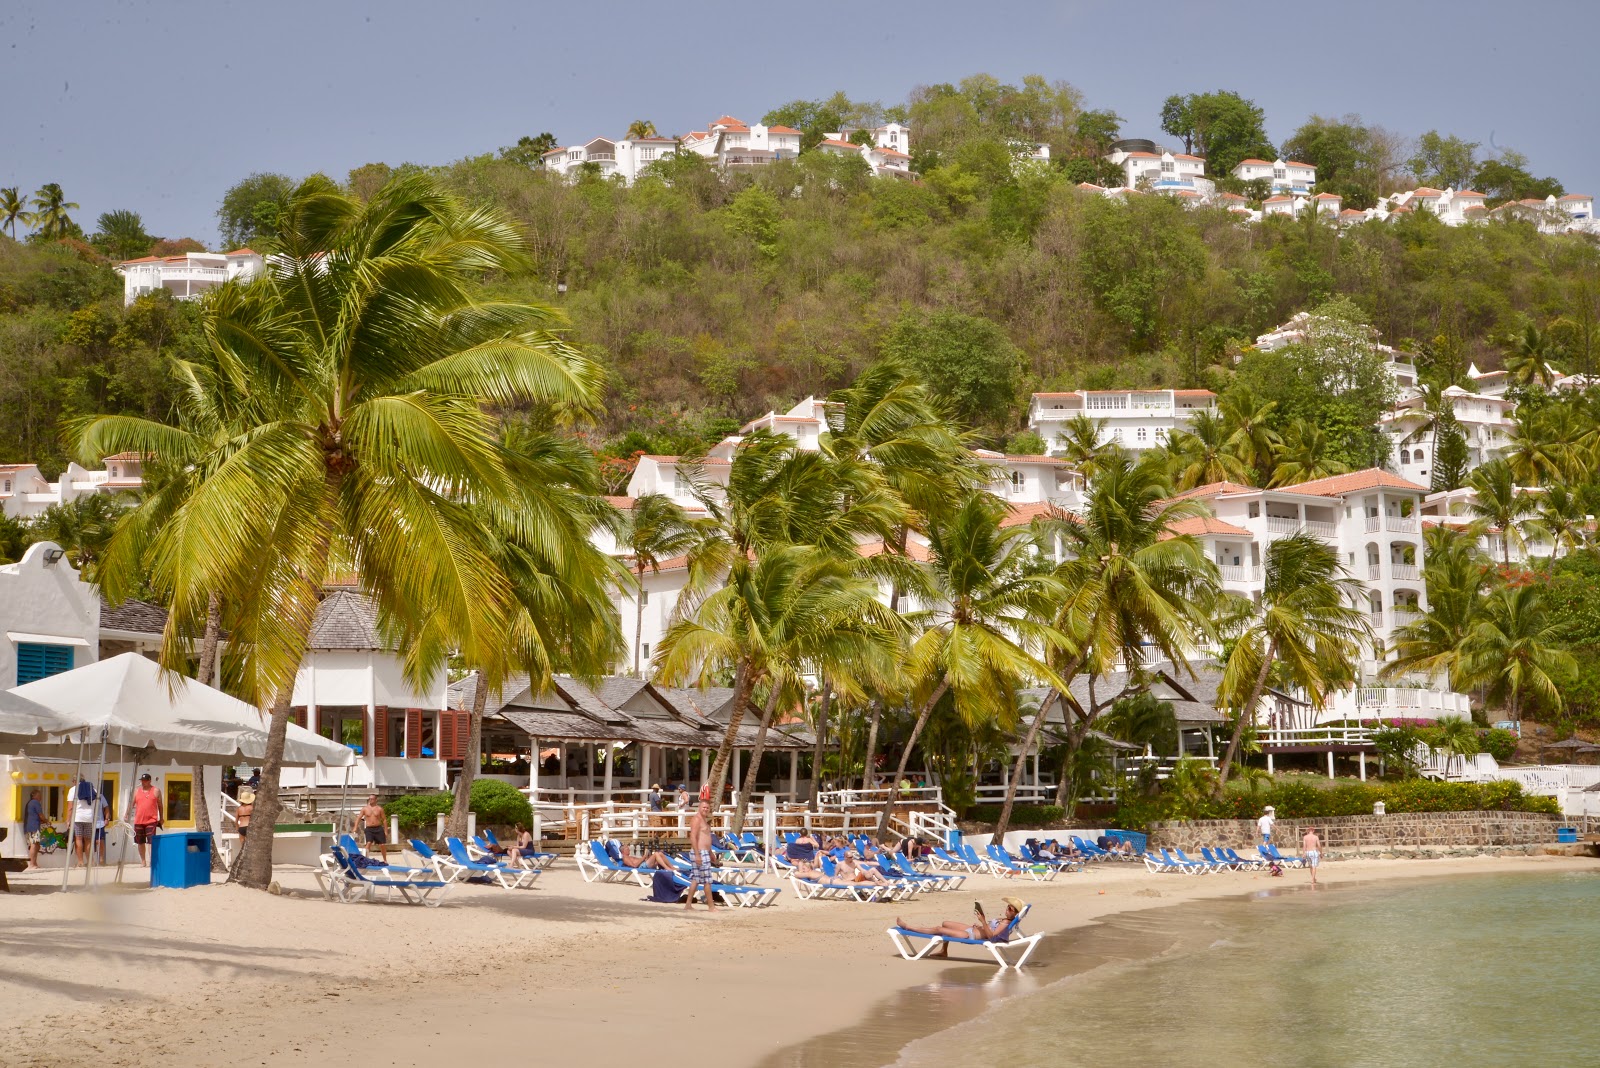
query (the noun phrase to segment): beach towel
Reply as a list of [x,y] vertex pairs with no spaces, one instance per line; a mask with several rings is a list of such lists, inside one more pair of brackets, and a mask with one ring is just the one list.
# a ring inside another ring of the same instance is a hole
[[652,877],[652,893],[649,900],[662,903],[676,903],[680,901],[683,895],[672,874],[665,872],[655,872]]
[[616,840],[606,842],[605,847],[607,853],[613,861],[621,865],[623,858]]
[[76,800],[80,802],[92,802],[97,796],[94,788],[87,780],[80,780],[76,789]]

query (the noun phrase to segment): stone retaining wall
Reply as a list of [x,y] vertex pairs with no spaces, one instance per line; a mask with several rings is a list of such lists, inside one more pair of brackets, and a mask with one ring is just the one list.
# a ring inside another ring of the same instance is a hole
[[[1571,822],[1550,814],[1494,811],[1406,813],[1303,819],[1278,819],[1273,837],[1283,851],[1298,854],[1300,841],[1307,828],[1316,826],[1326,849],[1350,853],[1417,847],[1465,847],[1543,845],[1556,842],[1556,828]],[[1260,840],[1255,820],[1163,821],[1150,825],[1150,844],[1155,847],[1180,848],[1193,855],[1202,846],[1224,845],[1253,853]]]

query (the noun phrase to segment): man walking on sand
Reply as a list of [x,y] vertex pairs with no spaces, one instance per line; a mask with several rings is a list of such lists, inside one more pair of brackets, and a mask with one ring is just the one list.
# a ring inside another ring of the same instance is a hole
[[1318,886],[1317,871],[1320,863],[1321,843],[1315,827],[1310,827],[1302,839],[1302,854],[1311,874],[1311,886]]
[[715,910],[712,886],[714,875],[712,864],[712,837],[709,824],[712,812],[709,784],[701,788],[699,804],[689,822],[690,861],[691,865],[690,882],[686,892],[686,909],[692,911],[694,895],[697,885],[703,889],[708,913]]
[[376,846],[381,854],[386,841],[384,823],[385,813],[383,808],[378,802],[377,795],[369,795],[365,806],[358,812],[358,820],[363,827],[364,845],[369,848]]
[[153,785],[150,773],[143,773],[133,796],[134,836],[140,864],[148,867],[147,850],[155,833],[160,829],[162,823],[161,794]]
[[1275,810],[1273,806],[1266,806],[1262,815],[1258,820],[1258,829],[1262,840],[1262,844],[1270,847],[1272,840],[1272,835],[1275,823]]

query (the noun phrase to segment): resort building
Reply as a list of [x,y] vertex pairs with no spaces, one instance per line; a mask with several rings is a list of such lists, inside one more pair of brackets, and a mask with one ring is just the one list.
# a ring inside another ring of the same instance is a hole
[[709,123],[705,130],[692,131],[678,140],[680,149],[711,159],[722,169],[744,169],[768,165],[777,160],[794,158],[799,154],[802,132],[795,128],[778,125],[769,127],[761,124],[749,125],[734,117],[725,115]]
[[226,253],[193,252],[169,257],[148,256],[119,263],[114,269],[124,278],[124,304],[131,304],[140,296],[163,289],[182,300],[194,299],[230,280],[254,278],[264,267],[264,256],[248,248],[242,248]]
[[544,168],[571,178],[589,168],[603,178],[619,177],[625,184],[632,184],[648,166],[677,153],[678,144],[675,138],[653,136],[640,138],[614,140],[599,136],[584,144],[555,148],[544,154],[541,162]]
[[86,469],[75,463],[69,463],[56,482],[47,481],[34,464],[0,465],[0,514],[15,519],[29,519],[40,515],[52,506],[70,503],[78,498],[98,493],[138,492],[143,486],[143,458],[133,452],[106,456],[104,469],[96,471]]
[[1162,445],[1173,430],[1185,427],[1198,411],[1217,412],[1217,396],[1209,390],[1088,390],[1034,393],[1029,404],[1028,426],[1045,441],[1047,455],[1059,455],[1062,449],[1060,435],[1067,423],[1079,416],[1087,416],[1101,425],[1101,444],[1116,443],[1130,450],[1137,451]]
[[830,136],[817,144],[816,150],[833,154],[847,156],[859,155],[866,163],[874,176],[909,179],[913,177],[910,167],[910,155],[906,152],[875,144],[863,145]]
[[1113,143],[1111,152],[1104,158],[1120,170],[1127,188],[1172,193],[1188,190],[1208,199],[1214,192],[1214,183],[1205,177],[1205,160],[1201,157],[1185,153],[1173,153],[1146,139],[1126,139]]
[[[1377,331],[1369,326],[1365,332],[1372,347],[1382,358],[1402,397],[1407,396],[1416,388],[1418,380],[1415,357],[1411,354],[1396,349],[1379,341]],[[1310,312],[1300,312],[1271,332],[1258,336],[1254,347],[1260,351],[1273,352],[1290,345],[1305,343],[1316,325]]]
[[[897,122],[890,122],[881,126],[865,129],[871,138],[871,145],[909,155],[911,151],[911,131],[908,125]],[[836,142],[852,143],[853,135],[861,131],[856,128],[848,128],[824,133],[824,139]]]
[[1271,162],[1253,158],[1240,161],[1231,171],[1232,177],[1245,181],[1261,180],[1267,182],[1271,194],[1301,198],[1308,197],[1316,181],[1315,167],[1310,164],[1280,159]]
[[[1510,435],[1515,425],[1512,415],[1516,404],[1501,393],[1473,393],[1452,385],[1441,392],[1464,433],[1468,452],[1467,470],[1474,469],[1498,455],[1510,444]],[[1437,442],[1433,426],[1434,414],[1427,411],[1421,394],[1400,399],[1392,411],[1383,416],[1380,425],[1391,440],[1390,468],[1406,479],[1424,485],[1429,485]]]

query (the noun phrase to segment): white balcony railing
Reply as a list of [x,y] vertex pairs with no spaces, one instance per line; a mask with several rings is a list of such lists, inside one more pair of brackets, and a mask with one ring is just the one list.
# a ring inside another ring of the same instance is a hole
[[1319,537],[1332,538],[1337,535],[1337,528],[1336,523],[1311,520],[1307,520],[1303,525],[1304,530]]
[[183,266],[171,266],[162,268],[161,275],[162,281],[225,281],[227,277],[227,271],[223,268],[191,267]]
[[1365,529],[1367,533],[1375,532],[1381,529],[1382,522],[1381,517],[1375,516],[1367,516],[1365,520]]
[[1268,515],[1265,520],[1268,532],[1292,534],[1300,531],[1300,520],[1295,517],[1284,517]]
[[1376,581],[1381,579],[1381,568],[1379,564],[1373,563],[1368,566],[1368,578],[1372,581]]
[[1389,516],[1386,520],[1386,527],[1389,531],[1411,533],[1417,532],[1417,521],[1415,517]]
[[1414,563],[1392,563],[1390,567],[1391,577],[1396,580],[1403,580],[1412,581],[1420,579],[1420,568]]
[[1219,568],[1220,577],[1225,581],[1243,582],[1248,580],[1248,570],[1245,565],[1222,564]]

